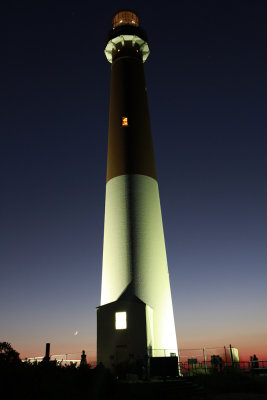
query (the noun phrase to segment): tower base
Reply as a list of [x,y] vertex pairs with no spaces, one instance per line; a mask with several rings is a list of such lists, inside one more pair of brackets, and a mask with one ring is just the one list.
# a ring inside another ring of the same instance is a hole
[[153,310],[147,305],[135,296],[132,300],[128,300],[120,299],[114,302],[101,306],[97,308],[97,362],[102,364],[107,368],[114,370],[119,365],[125,364],[134,365],[138,364],[141,368],[145,369],[148,357],[152,356],[153,342]]

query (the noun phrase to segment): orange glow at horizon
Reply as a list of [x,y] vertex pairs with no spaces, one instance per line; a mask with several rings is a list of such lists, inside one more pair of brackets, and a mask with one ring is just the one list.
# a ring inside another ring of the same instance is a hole
[[[59,354],[74,353],[81,354],[82,350],[84,349],[89,359],[94,359],[96,352],[96,347],[93,340],[88,343],[77,343],[75,344],[70,342],[61,344],[56,341],[55,343],[51,342],[51,355],[55,354]],[[248,345],[235,343],[236,344],[232,346],[237,348],[239,353],[239,361],[249,361],[251,356],[252,357],[255,353],[259,360],[267,360],[267,351],[265,347],[258,344],[251,346],[251,344]],[[43,356],[45,355],[45,343],[35,343],[31,346],[29,345],[24,347],[22,343],[11,342],[11,344],[14,349],[20,353],[20,358],[23,359],[26,357]],[[193,345],[189,347],[184,345],[179,348],[182,353],[187,349],[197,349],[202,350],[204,346],[203,346],[195,342],[196,346]],[[229,348],[228,344],[223,343],[219,346],[214,346],[214,351],[216,347],[222,349],[224,345]],[[208,350],[207,353],[211,353]]]

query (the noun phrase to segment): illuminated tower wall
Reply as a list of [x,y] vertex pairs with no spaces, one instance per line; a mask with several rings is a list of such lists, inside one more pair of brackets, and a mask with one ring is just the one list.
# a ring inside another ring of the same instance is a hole
[[147,354],[154,356],[177,354],[177,345],[169,277],[156,172],[144,71],[144,63],[150,53],[145,32],[139,26],[139,20],[136,14],[130,11],[120,11],[113,17],[113,28],[108,36],[105,49],[106,56],[111,65],[111,80],[106,194],[102,275],[101,304],[98,308],[97,335],[97,345],[98,361],[108,366],[131,357],[142,358]]

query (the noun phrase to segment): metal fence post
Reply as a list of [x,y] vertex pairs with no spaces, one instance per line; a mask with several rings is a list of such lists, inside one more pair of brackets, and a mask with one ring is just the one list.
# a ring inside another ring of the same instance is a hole
[[207,373],[206,357],[206,355],[205,348],[204,346],[203,351],[204,363],[205,373]]

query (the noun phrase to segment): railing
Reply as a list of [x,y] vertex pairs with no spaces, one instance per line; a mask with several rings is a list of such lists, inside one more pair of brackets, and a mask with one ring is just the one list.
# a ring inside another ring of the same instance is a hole
[[178,356],[178,354],[177,349],[152,349],[148,348],[148,356],[153,357],[167,357]]

